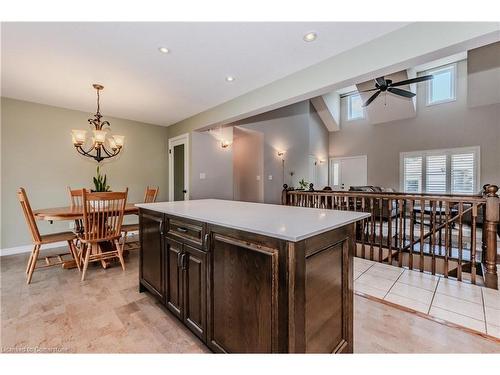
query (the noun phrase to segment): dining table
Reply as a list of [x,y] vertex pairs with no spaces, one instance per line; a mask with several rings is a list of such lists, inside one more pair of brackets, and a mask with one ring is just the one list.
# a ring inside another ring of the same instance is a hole
[[[63,220],[71,221],[83,219],[83,206],[67,206],[63,207],[48,208],[35,210],[33,212],[35,219],[39,220],[43,220],[51,222],[56,221],[65,221]],[[124,215],[129,215],[138,214],[138,209],[135,205],[135,203],[127,203],[124,210]]]
[[[68,221],[83,220],[83,206],[76,205],[74,206],[68,206],[33,210],[33,213],[36,220],[41,220],[48,221],[51,223],[55,221]],[[124,209],[124,215],[138,215],[138,207],[135,206],[135,203],[127,203]],[[76,264],[74,260],[68,260],[62,264],[62,268],[69,269],[76,268]],[[98,245],[100,246],[102,251],[106,251],[107,243],[103,243]]]

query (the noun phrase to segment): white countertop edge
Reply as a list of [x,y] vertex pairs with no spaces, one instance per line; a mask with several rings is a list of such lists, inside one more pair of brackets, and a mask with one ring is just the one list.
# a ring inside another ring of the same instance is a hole
[[[340,224],[333,225],[330,227],[319,229],[300,236],[289,236],[277,233],[268,232],[256,229],[245,227],[241,227],[234,224],[217,222],[206,218],[201,218],[184,213],[180,214],[177,212],[160,207],[151,207],[157,203],[168,203],[166,202],[157,202],[155,203],[141,203],[135,204],[136,207],[143,208],[150,210],[188,219],[202,222],[243,231],[263,235],[268,237],[275,238],[292,242],[296,242],[345,226],[361,220],[370,217],[370,213],[351,211],[360,215],[359,217],[344,221]],[[308,208],[312,210],[316,208]],[[305,206],[300,208],[306,208]]]

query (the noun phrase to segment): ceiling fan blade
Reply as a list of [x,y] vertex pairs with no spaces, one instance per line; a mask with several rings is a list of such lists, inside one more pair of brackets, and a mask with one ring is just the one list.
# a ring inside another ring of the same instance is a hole
[[417,77],[415,78],[406,80],[394,83],[393,82],[390,86],[392,87],[406,85],[410,84],[415,83],[426,81],[432,79],[433,77],[432,75],[428,75],[426,76]]
[[358,92],[369,92],[379,90],[378,88],[374,88],[372,89],[360,91]]
[[384,77],[378,77],[380,78],[376,78],[375,80],[379,86],[384,86],[386,85],[386,81],[385,81]]
[[373,102],[380,93],[380,91],[378,91],[372,95],[362,106],[362,107],[366,107],[372,102]]
[[396,88],[390,87],[389,86],[388,91],[394,94],[408,98],[411,98],[415,96],[416,94],[412,92]]

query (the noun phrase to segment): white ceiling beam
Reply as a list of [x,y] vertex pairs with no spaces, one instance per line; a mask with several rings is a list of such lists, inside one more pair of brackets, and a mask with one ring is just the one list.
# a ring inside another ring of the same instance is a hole
[[310,100],[320,118],[330,132],[340,130],[340,95],[336,92],[332,92],[327,94],[313,98]]
[[257,89],[177,123],[169,127],[169,136],[174,136],[178,133],[232,122],[303,100],[322,95],[357,82],[401,70],[456,53],[500,40],[500,24],[495,22],[421,22],[414,23],[359,46]]

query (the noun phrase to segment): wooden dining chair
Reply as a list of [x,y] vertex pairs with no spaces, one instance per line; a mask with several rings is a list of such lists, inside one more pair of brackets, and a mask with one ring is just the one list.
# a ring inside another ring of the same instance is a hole
[[[151,187],[147,186],[144,197],[144,203],[151,203],[155,202],[160,187]],[[133,224],[127,224],[122,226],[123,238],[123,243],[126,244],[127,233],[137,231],[139,230],[139,226],[138,222]],[[137,240],[133,242],[128,244],[131,245],[127,247],[127,250],[132,250],[140,248]]]
[[[77,208],[79,208],[83,210],[83,198],[82,189],[77,189],[75,190],[68,186],[68,191],[70,199],[70,206],[72,209]],[[74,232],[77,234],[82,232],[83,230],[83,221],[82,219],[78,219],[76,220],[75,221],[75,225]]]
[[83,203],[83,225],[84,229],[83,233],[78,235],[79,243],[79,253],[82,269],[82,273],[81,280],[84,281],[89,262],[99,261],[105,266],[106,259],[118,258],[123,270],[125,270],[125,266],[123,258],[123,244],[118,243],[121,236],[122,224],[126,202],[127,201],[128,189],[124,192],[100,192],[90,193],[82,189]]
[[[34,246],[30,256],[26,270],[27,276],[27,284],[31,283],[33,273],[36,268],[44,268],[57,265],[60,265],[65,262],[62,256],[71,255],[80,270],[78,262],[77,250],[73,241],[77,238],[74,232],[65,232],[41,235],[37,226],[36,221],[24,188],[20,187],[17,193],[27,224],[31,233]],[[68,243],[69,253],[59,254],[45,257],[45,264],[38,267],[36,267],[40,250],[42,245],[58,242],[65,241]],[[53,258],[57,258],[57,262],[53,262]]]

